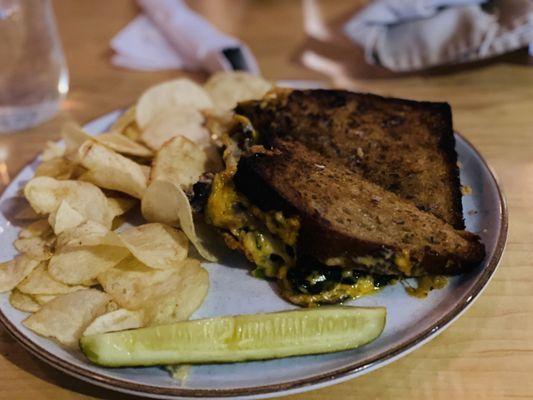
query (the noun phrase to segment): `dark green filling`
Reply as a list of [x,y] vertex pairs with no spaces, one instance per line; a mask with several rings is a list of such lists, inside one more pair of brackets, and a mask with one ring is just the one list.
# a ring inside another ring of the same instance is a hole
[[375,287],[380,288],[392,283],[399,278],[393,275],[379,275],[366,273],[353,268],[328,267],[314,260],[307,259],[305,260],[298,260],[298,265],[288,270],[287,278],[294,290],[303,294],[312,294],[310,295],[320,294],[334,289],[339,283],[342,284],[352,285],[356,284],[359,279],[372,277]]

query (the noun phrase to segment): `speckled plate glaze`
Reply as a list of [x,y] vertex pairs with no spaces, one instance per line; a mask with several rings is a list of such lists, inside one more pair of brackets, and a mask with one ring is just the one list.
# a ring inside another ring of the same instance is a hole
[[[469,307],[488,283],[498,264],[504,248],[507,232],[507,212],[504,200],[495,177],[479,153],[461,136],[456,134],[456,145],[461,167],[461,182],[472,187],[472,194],[463,198],[467,229],[480,234],[487,250],[487,257],[481,265],[469,274],[454,278],[445,289],[432,292],[424,301],[406,295],[401,285],[388,287],[378,294],[361,299],[353,303],[362,306],[386,306],[388,311],[387,324],[382,336],[372,343],[359,349],[324,355],[299,357],[257,362],[193,366],[185,383],[173,380],[163,368],[129,368],[105,369],[90,364],[79,351],[68,351],[54,343],[27,330],[21,323],[26,314],[10,307],[7,294],[0,295],[0,320],[9,332],[32,354],[66,373],[91,383],[122,392],[163,399],[182,398],[215,398],[226,397],[254,399],[272,397],[307,391],[351,379],[383,366],[407,354],[439,334]],[[228,255],[218,264],[206,264],[210,274],[211,287],[205,303],[195,314],[194,318],[223,315],[276,311],[294,308],[279,297],[268,282],[249,276],[246,260],[236,255]],[[32,175],[40,160],[36,160],[21,171],[0,198],[0,261],[12,259],[16,252],[12,245],[20,228],[11,216],[17,202],[16,193]],[[94,134],[104,131],[121,113],[117,110],[90,123],[85,127]]]

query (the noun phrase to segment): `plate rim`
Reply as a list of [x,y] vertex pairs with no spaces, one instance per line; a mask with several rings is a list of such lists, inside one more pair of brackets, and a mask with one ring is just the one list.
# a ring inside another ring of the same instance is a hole
[[[33,355],[52,366],[71,376],[102,387],[126,393],[163,398],[223,398],[236,397],[243,398],[252,396],[259,397],[275,397],[331,385],[351,378],[361,371],[369,372],[406,355],[443,332],[448,326],[471,306],[488,284],[499,264],[506,245],[508,230],[508,211],[507,202],[498,179],[490,166],[473,144],[456,130],[454,134],[462,140],[473,152],[488,172],[498,194],[500,229],[493,254],[472,289],[463,296],[454,308],[445,314],[429,327],[413,338],[387,351],[330,371],[291,381],[261,386],[220,389],[200,389],[177,387],[162,387],[118,379],[79,367],[57,356],[33,342],[22,333],[6,316],[0,308],[0,322],[11,336]],[[85,126],[101,121],[122,110],[115,110],[88,122]],[[19,175],[25,167],[35,162],[36,158],[21,169],[15,177]],[[9,188],[9,184],[2,193]]]

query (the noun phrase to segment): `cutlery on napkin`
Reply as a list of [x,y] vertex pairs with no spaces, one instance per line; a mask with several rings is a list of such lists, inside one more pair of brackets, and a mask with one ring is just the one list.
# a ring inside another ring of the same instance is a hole
[[111,60],[114,65],[125,68],[145,70],[178,69],[200,69],[211,73],[220,70],[243,70],[253,73],[259,72],[257,63],[252,53],[244,43],[233,37],[221,32],[201,16],[189,8],[183,0],[136,0],[143,12],[132,21],[111,40],[111,47],[116,53]]
[[505,53],[528,45],[533,42],[533,1],[526,0],[376,0],[354,16],[344,27],[345,34],[353,41],[364,47],[367,62],[383,66],[394,71],[412,71],[441,65],[477,60]]

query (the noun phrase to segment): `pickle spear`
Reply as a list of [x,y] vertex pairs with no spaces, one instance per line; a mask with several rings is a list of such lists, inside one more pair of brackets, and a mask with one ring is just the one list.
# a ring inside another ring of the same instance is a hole
[[373,308],[338,306],[273,313],[219,317],[181,322],[165,325],[87,336],[83,337],[80,342],[82,350],[93,363],[104,366],[120,367],[125,366],[142,366],[187,363],[213,363],[268,359],[292,356],[333,352],[356,348],[377,338],[384,329],[387,309],[380,307]]

